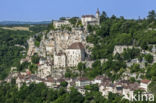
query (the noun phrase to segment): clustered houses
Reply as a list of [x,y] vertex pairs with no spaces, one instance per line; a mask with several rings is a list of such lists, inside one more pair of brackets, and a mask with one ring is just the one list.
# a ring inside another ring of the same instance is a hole
[[132,83],[126,80],[114,81],[112,84],[112,82],[108,77],[102,76],[97,76],[92,82],[91,80],[91,84],[98,84],[99,86],[99,90],[102,94],[102,95],[107,97],[109,93],[110,92],[115,93],[119,93],[117,94],[123,95],[124,98],[131,100],[133,95],[133,92],[136,90],[143,90],[147,92],[148,90],[147,88],[150,82],[149,80],[142,80],[140,84],[136,82],[134,83]]
[[40,83],[44,83],[47,87],[52,88],[59,88],[61,83],[61,82],[66,81],[68,83],[67,88],[68,92],[70,89],[70,88],[74,86],[74,87],[78,89],[78,91],[84,95],[86,91],[85,86],[93,84],[97,84],[99,86],[99,90],[102,94],[103,96],[107,97],[109,93],[109,92],[116,93],[124,96],[122,97],[126,99],[132,100],[134,94],[133,94],[135,90],[144,90],[142,91],[148,92],[148,86],[151,82],[150,80],[146,80],[146,79],[140,81],[140,83],[136,82],[133,83],[128,81],[129,80],[120,80],[112,82],[112,80],[106,76],[100,75],[102,76],[97,76],[95,79],[91,80],[85,77],[73,78],[66,78],[62,77],[58,78],[54,78],[50,76],[44,78],[40,78],[40,77],[34,74],[30,74],[32,73],[28,70],[27,71],[23,73],[24,72],[18,73],[13,73],[4,80],[7,82],[11,82],[11,79],[14,78],[16,79],[16,83],[19,89],[25,82],[28,87],[31,83],[36,83],[36,84]]
[[100,88],[100,93],[101,91],[103,96],[108,96],[109,92],[116,93],[117,93],[124,96],[124,98],[131,100],[130,99],[132,98],[133,94],[134,91],[140,89],[139,87],[139,83],[131,83],[127,81],[123,80],[125,81],[120,81],[113,83],[108,80],[104,80],[102,84],[100,84],[99,90]]
[[[66,72],[61,70],[64,70],[64,68],[69,66],[70,67],[77,66],[78,63],[84,60],[84,55],[85,55],[84,51],[85,41],[86,36],[84,32],[80,29],[72,29],[72,31],[62,30],[64,31],[58,30],[54,31],[50,31],[47,35],[43,35],[42,39],[40,43],[38,54],[41,57],[39,62],[38,67],[37,75],[42,78],[44,78],[48,76],[53,76],[53,77],[57,76],[58,77],[62,77],[60,76]],[[72,59],[72,62],[68,59]]]
[[[14,75],[14,78],[16,78],[16,83],[19,89],[20,89],[21,85],[22,86],[25,82],[28,87],[31,83],[37,83],[35,84],[41,83],[45,83],[46,86],[50,88],[58,88],[59,87],[61,82],[65,81],[65,79],[61,78],[57,79],[59,78],[53,78],[49,76],[44,78],[41,78],[34,74],[31,74],[31,72],[27,72],[23,74],[22,73],[18,73],[16,77]],[[11,82],[10,80],[9,82]]]
[[16,82],[19,88],[21,87],[23,83],[26,83],[28,85],[31,83],[40,83],[42,82],[50,88],[59,88],[61,82],[66,81],[68,83],[67,90],[69,90],[71,86],[72,88],[73,86],[77,88],[79,92],[83,94],[84,95],[86,91],[84,87],[91,84],[98,84],[99,88],[99,90],[102,94],[103,96],[107,97],[109,93],[109,92],[116,93],[122,95],[123,95],[124,98],[131,100],[133,95],[133,92],[136,90],[143,90],[147,92],[148,90],[147,88],[150,82],[149,80],[142,80],[140,84],[136,82],[134,83],[132,83],[126,80],[116,81],[113,84],[112,82],[108,77],[102,76],[97,76],[94,80],[90,80],[87,78],[83,77],[75,79],[74,78],[70,79],[66,78],[55,79],[51,77],[43,78],[45,79],[40,78],[35,75],[30,75],[32,74],[27,75],[23,75],[19,74],[16,80]]

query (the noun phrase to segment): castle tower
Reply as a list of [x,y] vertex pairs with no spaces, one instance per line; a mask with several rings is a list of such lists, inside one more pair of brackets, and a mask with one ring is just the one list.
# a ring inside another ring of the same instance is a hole
[[100,24],[100,12],[98,8],[96,12],[96,17],[98,21],[98,24]]

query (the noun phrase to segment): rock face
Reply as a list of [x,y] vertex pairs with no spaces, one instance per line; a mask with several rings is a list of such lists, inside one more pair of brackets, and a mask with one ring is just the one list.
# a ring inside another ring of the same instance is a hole
[[133,47],[134,46],[130,46],[124,45],[125,46],[118,45],[114,47],[114,51],[113,54],[116,55],[114,54],[119,53],[120,54],[124,52],[124,50],[129,49],[127,48],[132,49]]
[[71,31],[65,31],[67,30],[61,31],[62,30],[51,31],[48,33],[43,35],[41,41],[40,40],[40,45],[37,49],[34,44],[34,38],[31,38],[28,40],[29,48],[27,56],[30,57],[35,53],[36,53],[41,57],[40,61],[38,65],[38,69],[37,74],[39,77],[44,78],[48,76],[53,76],[53,77],[57,76],[60,77],[65,73],[65,69],[63,68],[70,67],[74,67],[78,65],[78,63],[85,60],[85,56],[86,38],[87,34],[84,33],[83,30],[79,29],[74,29]]
[[58,51],[63,51],[68,48],[68,46],[76,42],[82,42],[83,40],[83,35],[84,35],[82,31],[78,30],[79,31],[71,31],[73,32],[65,31],[50,31],[50,33],[46,36],[53,41],[55,42],[53,42],[54,44],[52,45],[55,45],[55,49],[58,54],[60,52]]

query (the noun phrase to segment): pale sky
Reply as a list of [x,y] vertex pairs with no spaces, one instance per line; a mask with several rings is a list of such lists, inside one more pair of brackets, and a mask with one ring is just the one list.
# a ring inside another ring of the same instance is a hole
[[101,11],[105,11],[110,17],[113,13],[114,14],[119,17],[119,16],[123,16],[126,18],[132,18],[130,19],[138,18],[139,16],[142,18],[146,17],[148,13],[148,11],[153,10],[155,10],[156,12],[156,0],[0,0],[0,21],[5,21],[3,20],[12,21],[48,21],[53,19],[57,19],[60,17],[64,16],[66,17],[79,16],[79,17],[84,14],[95,14],[97,8],[101,9],[99,10]]

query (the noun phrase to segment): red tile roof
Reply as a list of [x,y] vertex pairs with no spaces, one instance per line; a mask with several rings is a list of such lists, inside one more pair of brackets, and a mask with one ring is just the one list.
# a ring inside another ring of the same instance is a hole
[[31,71],[26,71],[27,76],[28,75],[31,75]]
[[151,81],[149,80],[145,79],[140,82],[147,84]]

